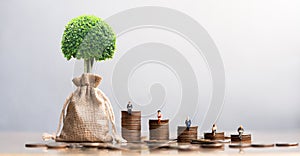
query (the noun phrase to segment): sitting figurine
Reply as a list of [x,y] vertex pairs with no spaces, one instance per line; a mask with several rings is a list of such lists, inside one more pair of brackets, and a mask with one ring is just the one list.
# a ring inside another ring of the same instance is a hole
[[213,124],[212,131],[213,136],[217,135],[216,134],[217,128],[216,124]]
[[160,110],[157,111],[158,124],[162,123],[161,122],[162,115]]
[[191,121],[188,116],[185,121],[186,126],[187,130],[189,130],[191,125]]
[[244,129],[242,125],[241,124],[237,130],[238,131],[240,140],[242,140],[242,136],[244,132]]
[[133,107],[130,101],[129,101],[127,105],[127,111],[129,115],[131,115]]

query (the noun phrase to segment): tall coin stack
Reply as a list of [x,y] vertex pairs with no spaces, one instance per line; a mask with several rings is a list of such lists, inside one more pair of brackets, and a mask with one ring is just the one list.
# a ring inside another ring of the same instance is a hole
[[130,116],[127,111],[123,111],[121,112],[122,116],[121,120],[122,130],[122,137],[129,142],[140,142],[141,140],[141,111],[132,111]]
[[197,132],[198,126],[191,126],[188,131],[186,126],[178,126],[177,131],[177,137],[178,135],[177,140],[179,142],[191,142],[192,140],[196,140],[197,138]]
[[168,119],[164,120],[161,120],[159,124],[158,120],[149,120],[149,128],[150,136],[150,140],[169,140],[169,120]]

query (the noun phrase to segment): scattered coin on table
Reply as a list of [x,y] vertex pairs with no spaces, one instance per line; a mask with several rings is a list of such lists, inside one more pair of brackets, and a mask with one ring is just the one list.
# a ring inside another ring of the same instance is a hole
[[296,143],[276,143],[276,146],[281,147],[285,147],[294,146],[298,146],[299,144],[295,142]]
[[200,147],[205,148],[223,148],[224,146],[224,144],[216,143],[212,144],[201,144]]
[[26,142],[25,147],[32,148],[39,148],[46,147],[48,146],[44,143],[27,143]]
[[261,146],[261,148],[268,147],[274,147],[274,144],[270,143],[271,144],[265,144],[261,143],[263,144],[259,143],[254,143],[256,144],[251,144],[252,147],[256,147],[260,148]]
[[59,149],[68,148],[69,146],[70,145],[66,143],[62,143],[52,142],[54,143],[49,143],[47,144],[47,148],[52,149]]
[[229,147],[232,148],[244,148],[251,147],[251,144],[230,144]]
[[107,144],[105,143],[81,143],[82,146],[88,148],[106,148],[107,146]]

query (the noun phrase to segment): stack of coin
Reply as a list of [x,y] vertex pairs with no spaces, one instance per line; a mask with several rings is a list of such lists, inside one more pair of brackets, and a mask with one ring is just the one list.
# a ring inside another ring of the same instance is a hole
[[240,138],[238,134],[232,134],[231,137],[231,142],[240,142],[247,143],[251,143],[251,134],[243,134],[241,138]]
[[149,120],[149,128],[150,136],[150,140],[169,140],[169,120],[168,119],[164,120],[161,120],[159,124],[158,120]]
[[196,140],[197,138],[197,132],[198,126],[191,126],[188,131],[186,126],[178,126],[177,133],[177,137],[178,135],[177,140],[179,142],[191,142],[192,140]]
[[122,116],[121,120],[122,130],[122,137],[129,142],[140,142],[141,140],[141,111],[132,111],[130,116],[127,111],[123,111],[121,112]]
[[216,140],[224,140],[225,139],[224,132],[217,132],[217,134],[216,132],[214,136],[213,133],[204,133],[204,137],[205,139]]

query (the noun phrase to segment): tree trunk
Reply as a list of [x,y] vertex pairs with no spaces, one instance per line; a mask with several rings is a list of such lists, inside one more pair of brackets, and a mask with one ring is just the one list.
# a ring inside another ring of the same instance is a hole
[[94,60],[94,58],[90,58],[92,59],[84,59],[84,73],[90,73],[92,71]]

